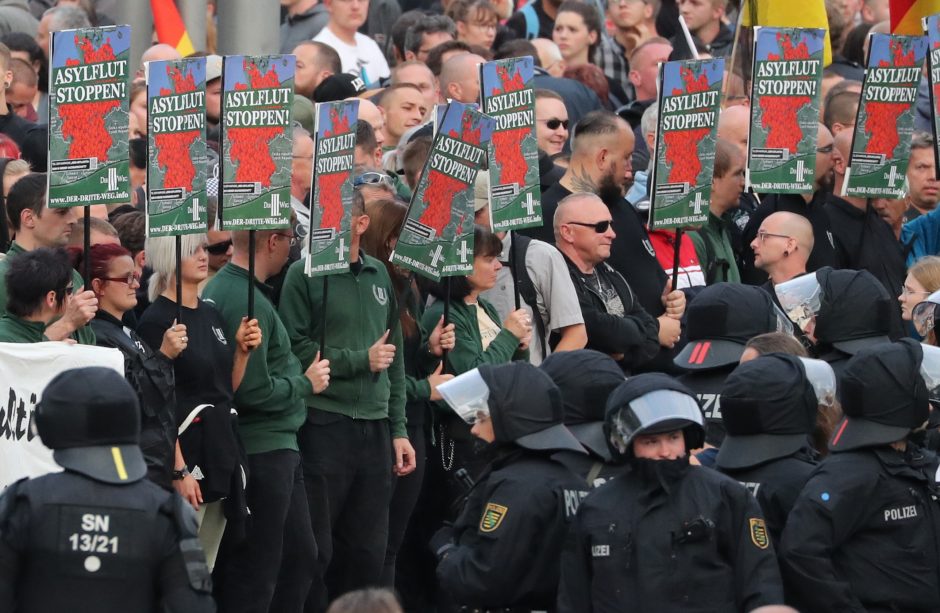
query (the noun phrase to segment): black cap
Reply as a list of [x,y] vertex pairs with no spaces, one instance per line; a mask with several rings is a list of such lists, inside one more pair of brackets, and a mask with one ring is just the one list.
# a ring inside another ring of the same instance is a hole
[[569,450],[581,453],[586,453],[577,440],[563,424],[563,411],[560,391],[547,374],[527,362],[514,362],[498,366],[488,365],[479,366],[478,372],[489,388],[488,404],[496,442],[504,443],[513,442],[523,448],[535,450]]
[[926,422],[929,416],[928,392],[920,372],[923,352],[919,344],[911,338],[892,343],[883,343],[861,349],[848,361],[840,383],[841,400],[845,417],[837,426],[829,445],[831,452],[840,452],[869,446],[886,445],[905,438],[911,431]]
[[44,444],[52,450],[55,461],[65,468],[108,483],[130,483],[145,477],[146,467],[139,445],[140,431],[140,409],[137,395],[121,375],[112,369],[101,367],[86,367],[64,371],[51,380],[43,392],[36,409],[36,424],[39,435]]
[[359,77],[346,73],[340,73],[331,75],[322,81],[313,92],[313,101],[321,103],[338,101],[357,96],[367,90],[364,81]]
[[773,300],[767,292],[754,286],[721,282],[708,286],[701,290],[689,304],[686,313],[686,329],[689,342],[674,359],[674,363],[683,369],[694,370],[711,369],[739,362],[748,340],[760,334],[778,331],[778,317]]
[[727,378],[721,393],[721,413],[726,435],[718,452],[716,463],[721,468],[734,469],[752,467],[773,459],[787,457],[808,445],[808,436],[814,430],[818,404],[813,388],[806,376],[802,362],[798,357],[786,354],[772,353],[741,364]]
[[841,351],[853,355],[862,348],[890,341],[889,337],[892,314],[891,310],[897,308],[896,300],[890,296],[882,284],[869,271],[837,270],[825,266],[815,273],[821,289],[821,304],[813,333],[818,342],[831,344]]
[[582,349],[551,354],[542,363],[540,368],[549,375],[561,392],[564,412],[564,423],[576,438],[588,449],[606,460],[611,458],[603,428],[606,402],[613,390],[625,380],[624,373],[611,357],[595,350]]
[[[616,388],[607,401],[605,415],[605,433],[613,455],[621,453],[611,446],[611,423],[619,413],[630,406],[631,402],[653,392],[666,391],[676,392],[688,396],[698,405],[698,400],[690,389],[672,377],[661,373],[645,373],[628,379]],[[633,424],[635,434],[654,434],[683,429],[686,445],[689,450],[701,447],[704,443],[704,418],[699,407],[699,423],[684,419],[650,419]],[[662,406],[662,415],[668,415],[669,406]]]

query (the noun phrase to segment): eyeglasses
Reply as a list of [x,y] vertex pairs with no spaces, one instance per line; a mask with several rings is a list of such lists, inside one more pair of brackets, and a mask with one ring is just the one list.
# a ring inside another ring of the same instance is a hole
[[562,127],[566,130],[568,130],[569,124],[569,120],[567,119],[552,118],[547,120],[537,120],[545,123],[546,127],[551,130],[556,130],[560,127]]
[[833,143],[831,143],[827,145],[822,147],[819,147],[815,150],[819,153],[824,154],[829,154],[833,152],[834,147]]
[[393,190],[393,186],[389,176],[381,172],[369,171],[355,177],[353,181],[353,187],[357,188],[364,185],[375,186],[383,185]]
[[296,246],[297,242],[297,238],[296,235],[277,232],[273,235],[288,239],[290,248]]
[[219,255],[224,255],[232,245],[232,239],[227,240],[209,245],[206,246],[206,250],[209,254],[218,256]]
[[771,233],[762,229],[757,231],[757,238],[763,243],[767,237],[775,237],[787,239],[793,238],[791,236],[779,234]]
[[139,284],[141,276],[140,273],[134,272],[130,272],[127,276],[123,277],[105,277],[101,279],[104,281],[110,281],[114,282],[125,283],[128,285]]
[[584,222],[576,222],[572,221],[566,223],[569,224],[593,228],[596,233],[600,234],[604,233],[609,229],[611,224],[611,220],[604,220],[592,223]]

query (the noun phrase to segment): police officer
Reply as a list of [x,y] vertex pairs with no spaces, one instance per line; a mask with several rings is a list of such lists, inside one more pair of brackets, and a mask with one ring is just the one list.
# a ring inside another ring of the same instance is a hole
[[890,296],[882,284],[869,271],[840,270],[824,267],[817,271],[774,286],[781,305],[788,316],[802,331],[811,344],[810,352],[814,357],[825,360],[831,365],[839,381],[848,359],[862,348],[882,343],[900,336],[900,313],[897,301]]
[[696,456],[701,464],[711,466],[714,461],[715,448],[719,447],[724,437],[724,427],[721,420],[721,390],[726,378],[736,367],[750,338],[769,332],[789,332],[792,328],[785,315],[776,308],[769,294],[753,286],[728,283],[718,283],[706,287],[692,300],[687,309],[686,329],[689,342],[674,359],[675,365],[687,371],[678,379],[694,392],[704,412],[706,423],[705,443],[709,448]]
[[541,363],[541,369],[550,376],[561,392],[564,410],[564,424],[587,451],[589,455],[568,451],[561,451],[552,456],[583,478],[589,487],[597,487],[623,470],[623,465],[612,460],[603,430],[604,411],[607,399],[617,386],[624,381],[623,372],[617,362],[607,355],[594,350],[583,349],[554,353]]
[[804,359],[779,352],[758,357],[737,367],[727,379],[722,391],[722,417],[727,434],[715,460],[718,469],[745,485],[756,498],[762,508],[773,543],[777,545],[788,515],[800,492],[816,466],[818,454],[810,445],[810,435],[814,432],[819,404],[835,402],[835,374],[824,361]]
[[[558,389],[544,372],[524,361],[498,366],[484,365],[438,387],[445,399],[464,419],[475,421],[471,433],[495,446],[495,457],[479,478],[455,526],[442,528],[430,542],[439,559],[437,574],[441,589],[461,605],[483,609],[544,610],[554,607],[559,576],[559,560],[571,520],[586,489],[584,481],[549,456],[562,449],[584,453],[579,443],[562,423],[562,400]],[[447,389],[468,385],[479,400],[458,405]]]
[[140,447],[140,411],[136,394],[117,371],[99,367],[88,367],[66,371],[49,382],[35,411],[35,425],[44,444],[54,450],[54,459],[66,470],[10,485],[0,500],[0,612],[58,613],[63,611],[204,613],[215,611],[209,573],[197,538],[195,512],[178,494],[168,492],[144,478],[147,470]]
[[701,446],[705,433],[702,411],[690,390],[665,374],[651,373],[631,378],[619,386],[607,402],[605,426],[612,455],[630,464],[632,469],[591,492],[580,506],[563,558],[558,613],[582,612],[693,611],[725,612],[748,611],[759,606],[783,603],[782,585],[773,550],[758,504],[741,484],[717,472],[690,464],[687,450]]
[[928,386],[922,373],[932,373],[930,387],[937,386],[940,348],[922,347],[911,338],[861,349],[847,364],[841,384],[842,403],[846,415],[830,441],[830,455],[824,459],[802,491],[788,519],[781,541],[780,558],[789,593],[796,597],[791,604],[806,612],[853,611],[936,611],[940,605],[940,509],[937,502],[937,457],[907,441],[908,435],[928,419]]

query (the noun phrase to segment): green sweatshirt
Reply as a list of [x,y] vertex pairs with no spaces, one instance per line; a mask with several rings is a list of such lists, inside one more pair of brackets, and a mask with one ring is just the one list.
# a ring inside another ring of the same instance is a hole
[[[360,252],[361,268],[357,274],[349,271],[324,277],[308,277],[304,272],[304,260],[297,261],[289,269],[282,288],[279,310],[289,334],[293,352],[304,366],[311,363],[318,352],[330,362],[330,385],[324,392],[313,397],[309,403],[312,408],[364,420],[390,419],[392,438],[407,438],[405,410],[405,387],[402,336],[395,292],[385,266],[377,260]],[[391,332],[386,342],[396,346],[395,358],[389,368],[374,376],[369,367],[368,350],[387,330]],[[325,309],[326,325],[325,350],[321,350],[320,341]],[[325,306],[323,296],[324,278],[328,284],[328,300]]]
[[[6,276],[11,260],[18,255],[27,252],[24,248],[13,241],[4,259],[0,260],[0,313],[6,313],[7,299]],[[96,341],[94,333],[89,325],[85,325],[80,328],[71,334],[70,337],[80,344],[91,345],[95,345]],[[73,270],[73,287],[76,292],[84,286],[84,280],[79,272]]]
[[[475,308],[461,300],[453,300],[450,305],[449,322],[455,325],[456,344],[454,349],[447,354],[448,372],[455,374],[461,374],[484,364],[501,364],[516,360],[528,360],[530,352],[519,350],[519,340],[507,329],[503,327],[486,349],[482,349],[482,342]],[[425,329],[432,330],[443,314],[444,300],[438,300],[428,307],[422,319]],[[484,299],[478,299],[480,305],[494,323],[501,326],[501,322],[495,308]]]
[[[254,317],[258,320],[263,336],[262,344],[250,354],[243,379],[235,393],[234,400],[239,416],[239,430],[247,453],[254,454],[283,449],[298,450],[296,433],[306,418],[305,400],[313,395],[313,389],[296,357],[290,352],[290,340],[275,308],[262,288],[269,289],[264,284],[254,281]],[[228,262],[207,284],[201,298],[213,305],[221,314],[226,326],[226,338],[234,339],[242,318],[248,314],[248,272],[243,268]]]
[[44,336],[44,332],[46,325],[41,322],[34,322],[19,318],[8,313],[4,313],[0,319],[0,342],[21,343],[36,343],[50,340]]
[[688,234],[694,245],[702,270],[708,284],[723,282],[741,283],[741,279],[732,248],[730,234],[728,227],[729,223],[709,212],[708,221],[697,231],[693,231]]

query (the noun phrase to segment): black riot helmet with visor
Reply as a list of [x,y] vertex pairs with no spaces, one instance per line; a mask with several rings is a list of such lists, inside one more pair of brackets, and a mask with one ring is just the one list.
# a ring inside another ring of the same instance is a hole
[[685,386],[667,375],[659,373],[649,373],[632,377],[617,387],[608,400],[604,427],[613,460],[623,461],[634,457],[633,442],[637,436],[665,433],[682,430],[687,451],[701,447],[704,443],[704,417],[700,406],[693,393]]

